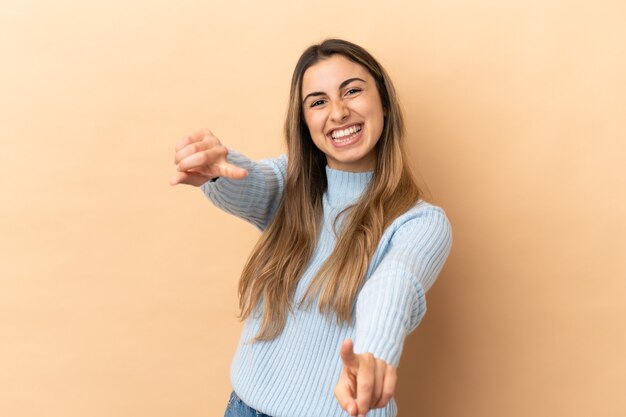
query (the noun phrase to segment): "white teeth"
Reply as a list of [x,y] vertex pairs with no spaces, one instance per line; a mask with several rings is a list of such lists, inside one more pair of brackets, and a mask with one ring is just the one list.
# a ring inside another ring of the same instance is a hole
[[359,125],[355,125],[343,130],[337,130],[332,133],[331,137],[334,139],[340,139],[345,137],[346,136],[351,135],[361,130],[361,126]]

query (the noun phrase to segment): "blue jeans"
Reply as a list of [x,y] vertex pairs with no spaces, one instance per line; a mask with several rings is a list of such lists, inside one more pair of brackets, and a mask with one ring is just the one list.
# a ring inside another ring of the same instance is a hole
[[271,417],[256,410],[250,407],[243,402],[237,395],[233,390],[230,395],[224,417]]

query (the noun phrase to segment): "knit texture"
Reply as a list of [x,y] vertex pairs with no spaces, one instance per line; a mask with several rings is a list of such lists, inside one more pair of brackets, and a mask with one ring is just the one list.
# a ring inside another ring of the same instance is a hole
[[[337,325],[334,317],[330,320],[320,313],[315,303],[308,309],[293,309],[280,336],[271,341],[250,343],[260,328],[260,314],[258,310],[245,321],[240,341],[231,364],[230,378],[234,390],[246,404],[272,417],[344,417],[348,415],[339,405],[333,392],[342,370],[340,346],[348,337],[353,340],[355,353],[369,352],[395,367],[399,365],[404,339],[421,321],[426,311],[425,293],[432,286],[448,255],[452,241],[450,222],[441,208],[420,200],[414,207],[396,219],[384,232],[372,258],[362,287],[357,295],[353,326]],[[231,149],[228,155],[229,162],[248,170],[248,176],[242,180],[223,178],[205,184],[200,188],[216,206],[253,224],[262,231],[268,225],[281,200],[287,162],[286,156],[255,162]],[[326,167],[328,187],[323,199],[324,219],[318,242],[308,266],[296,287],[294,307],[301,300],[311,280],[335,247],[336,239],[332,223],[341,210],[357,201],[372,179],[372,172],[356,173],[336,170]],[[385,407],[370,411],[367,417],[395,417],[398,411],[393,398]]]

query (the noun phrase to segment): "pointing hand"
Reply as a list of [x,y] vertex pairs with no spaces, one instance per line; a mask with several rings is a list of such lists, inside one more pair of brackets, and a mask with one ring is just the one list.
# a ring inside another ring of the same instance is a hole
[[396,368],[379,359],[374,357],[371,353],[355,354],[353,350],[353,343],[351,339],[346,339],[342,345],[340,354],[343,364],[342,372],[334,391],[336,397],[342,408],[348,412],[350,416],[365,416],[369,410],[386,406],[394,395],[397,377]]
[[175,185],[181,183],[195,186],[199,186],[213,178],[218,177],[224,177],[236,179],[241,179],[247,177],[247,171],[228,162],[226,158],[228,151],[214,135],[208,130],[202,130],[180,140],[175,147],[175,162],[177,171],[170,179],[170,184]]

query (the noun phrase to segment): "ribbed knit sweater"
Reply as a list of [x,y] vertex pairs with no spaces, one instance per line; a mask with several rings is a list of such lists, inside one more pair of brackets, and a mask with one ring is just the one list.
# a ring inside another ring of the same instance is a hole
[[[398,367],[405,337],[418,326],[426,311],[425,293],[432,286],[448,255],[452,240],[450,223],[441,208],[420,200],[414,207],[396,219],[384,232],[372,258],[363,284],[357,295],[352,326],[337,324],[320,313],[316,303],[306,310],[295,308],[293,314],[289,314],[283,332],[275,340],[249,343],[260,330],[260,311],[246,319],[239,344],[231,365],[230,376],[233,389],[244,402],[253,408],[274,417],[344,417],[349,414],[342,410],[333,393],[342,369],[340,351],[341,343],[349,337],[353,340],[355,353],[369,352],[393,366]],[[231,149],[228,155],[229,162],[248,170],[248,176],[242,180],[223,178],[205,184],[200,188],[216,206],[253,224],[262,230],[268,225],[281,200],[287,164],[286,156],[255,162]],[[314,253],[297,286],[295,300],[300,301],[313,277],[333,250],[337,239],[333,231],[333,221],[341,210],[357,201],[372,179],[373,172],[357,173],[326,168],[328,186],[323,198],[324,221]],[[369,412],[368,417],[395,417],[398,411],[393,398],[386,406]]]

